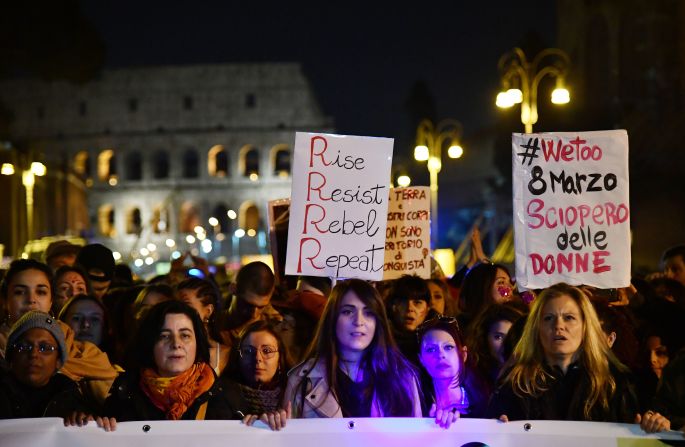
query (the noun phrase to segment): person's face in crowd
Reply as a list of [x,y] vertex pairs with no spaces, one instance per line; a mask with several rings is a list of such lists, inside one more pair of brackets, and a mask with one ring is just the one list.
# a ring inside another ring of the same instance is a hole
[[431,294],[431,298],[430,307],[440,314],[444,314],[445,312],[446,303],[445,302],[446,298],[441,287],[433,282],[428,282],[427,284]]
[[236,300],[238,316],[241,321],[248,322],[256,321],[261,319],[263,311],[269,305],[272,293],[265,295],[260,295],[249,291],[237,297],[237,302]]
[[398,327],[403,328],[408,331],[415,331],[416,329],[425,319],[429,310],[429,307],[427,302],[421,299],[416,299],[410,298],[397,301],[393,306],[393,314],[395,323]]
[[184,314],[167,314],[157,342],[154,347],[153,352],[158,374],[163,377],[175,377],[189,369],[195,362],[197,346],[196,343],[196,335],[193,328],[193,324],[190,318]]
[[493,358],[497,359],[500,364],[504,364],[504,339],[512,326],[512,322],[505,320],[500,320],[491,325],[487,333],[487,340],[490,353]]
[[194,308],[200,316],[203,322],[208,322],[211,316],[214,311],[214,306],[211,304],[205,305],[202,301],[198,294],[198,289],[183,289],[178,292],[178,298],[182,301]]
[[105,316],[101,306],[90,300],[80,300],[70,306],[65,319],[68,325],[74,330],[76,339],[80,341],[88,341],[99,347],[103,339],[104,321]]
[[359,354],[363,353],[372,343],[374,337],[377,322],[372,310],[362,302],[360,298],[352,291],[348,291],[342,298],[340,303],[336,325],[336,336],[341,358],[352,358]]
[[41,328],[33,328],[25,332],[15,346],[22,346],[21,353],[16,347],[10,364],[10,368],[14,377],[23,384],[32,387],[41,387],[47,385],[50,379],[61,366],[58,344],[54,337],[48,330]]
[[[98,299],[102,299],[108,290],[112,280],[104,280],[105,275],[103,271],[99,269],[89,269],[87,273],[90,277],[91,281],[91,286],[93,293]],[[102,279],[95,279],[100,278]]]
[[266,331],[251,332],[242,342],[240,346],[240,368],[242,375],[251,385],[266,384],[272,381],[278,370],[280,354],[278,351],[278,343],[276,338],[270,333]]
[[681,255],[677,255],[666,259],[665,262],[665,273],[668,278],[673,279],[679,282],[685,286],[685,263]]
[[171,299],[170,297],[161,293],[155,292],[149,292],[145,297],[142,302],[140,307],[137,312],[135,316],[135,320],[141,321],[150,309],[157,304],[167,301]]
[[649,336],[646,341],[647,352],[649,353],[650,366],[658,378],[662,377],[663,368],[669,363],[668,348],[662,344],[661,336]]
[[87,293],[87,289],[85,280],[78,272],[70,271],[60,276],[56,282],[56,289],[54,292],[54,302],[57,312],[61,309],[66,301],[73,296]]
[[447,331],[436,329],[426,332],[421,341],[419,357],[421,362],[433,380],[441,380],[452,381],[460,373],[460,354],[466,360],[466,349],[460,350],[453,337]]
[[507,302],[511,300],[513,295],[513,289],[510,276],[505,270],[498,268],[495,279],[493,283],[491,292],[494,303],[503,303]]
[[579,349],[583,339],[584,323],[580,308],[576,302],[568,295],[563,295],[549,300],[544,306],[542,310],[539,332],[539,338],[548,363],[552,365],[557,365],[563,368],[567,367],[574,359]]
[[27,269],[14,275],[7,288],[7,307],[12,323],[18,319],[28,311],[35,310],[49,313],[52,304],[51,287],[48,278],[42,271],[35,269]]
[[54,272],[63,266],[72,266],[75,264],[77,256],[75,253],[68,253],[57,256],[53,256],[49,261],[48,265],[52,270]]

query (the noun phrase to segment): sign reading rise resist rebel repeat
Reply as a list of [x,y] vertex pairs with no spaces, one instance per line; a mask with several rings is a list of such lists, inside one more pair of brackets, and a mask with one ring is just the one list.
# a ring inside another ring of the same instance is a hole
[[602,288],[624,287],[629,285],[631,260],[628,161],[628,137],[625,130],[566,133],[512,134],[513,198],[517,284],[527,289],[543,288],[559,282],[565,282],[575,285],[584,284]]
[[393,143],[394,139],[307,133],[297,132],[295,141],[292,188],[286,263],[286,274],[381,280],[383,276],[386,225]]

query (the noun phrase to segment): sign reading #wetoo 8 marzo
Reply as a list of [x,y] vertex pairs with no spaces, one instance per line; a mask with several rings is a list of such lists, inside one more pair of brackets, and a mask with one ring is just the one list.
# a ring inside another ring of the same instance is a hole
[[290,214],[286,262],[286,274],[297,275],[327,276],[337,278],[353,277],[372,280],[382,280],[383,273],[389,181],[392,158],[393,139],[383,138],[304,133],[297,132],[295,141]]
[[542,288],[563,281],[574,285],[585,284],[603,288],[626,287],[630,281],[630,223],[628,161],[628,138],[625,130],[567,133],[512,134],[513,196],[517,283],[528,289]]

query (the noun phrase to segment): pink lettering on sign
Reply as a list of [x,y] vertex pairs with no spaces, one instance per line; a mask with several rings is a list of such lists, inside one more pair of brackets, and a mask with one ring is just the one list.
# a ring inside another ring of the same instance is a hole
[[543,155],[546,162],[552,159],[556,162],[563,161],[567,162],[576,161],[585,161],[589,160],[598,161],[602,159],[602,149],[598,146],[585,146],[586,140],[577,137],[568,144],[563,144],[562,139],[556,140],[556,148],[554,140],[546,140],[542,139],[542,143]]

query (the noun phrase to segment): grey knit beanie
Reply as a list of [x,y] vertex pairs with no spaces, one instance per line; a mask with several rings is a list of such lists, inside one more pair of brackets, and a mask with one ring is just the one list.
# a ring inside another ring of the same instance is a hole
[[56,319],[46,313],[38,311],[29,311],[22,316],[12,327],[9,334],[7,345],[7,352],[13,349],[13,345],[19,341],[22,335],[30,329],[39,328],[44,329],[51,333],[57,343],[59,351],[59,355],[62,365],[67,361],[68,355],[64,334]]

